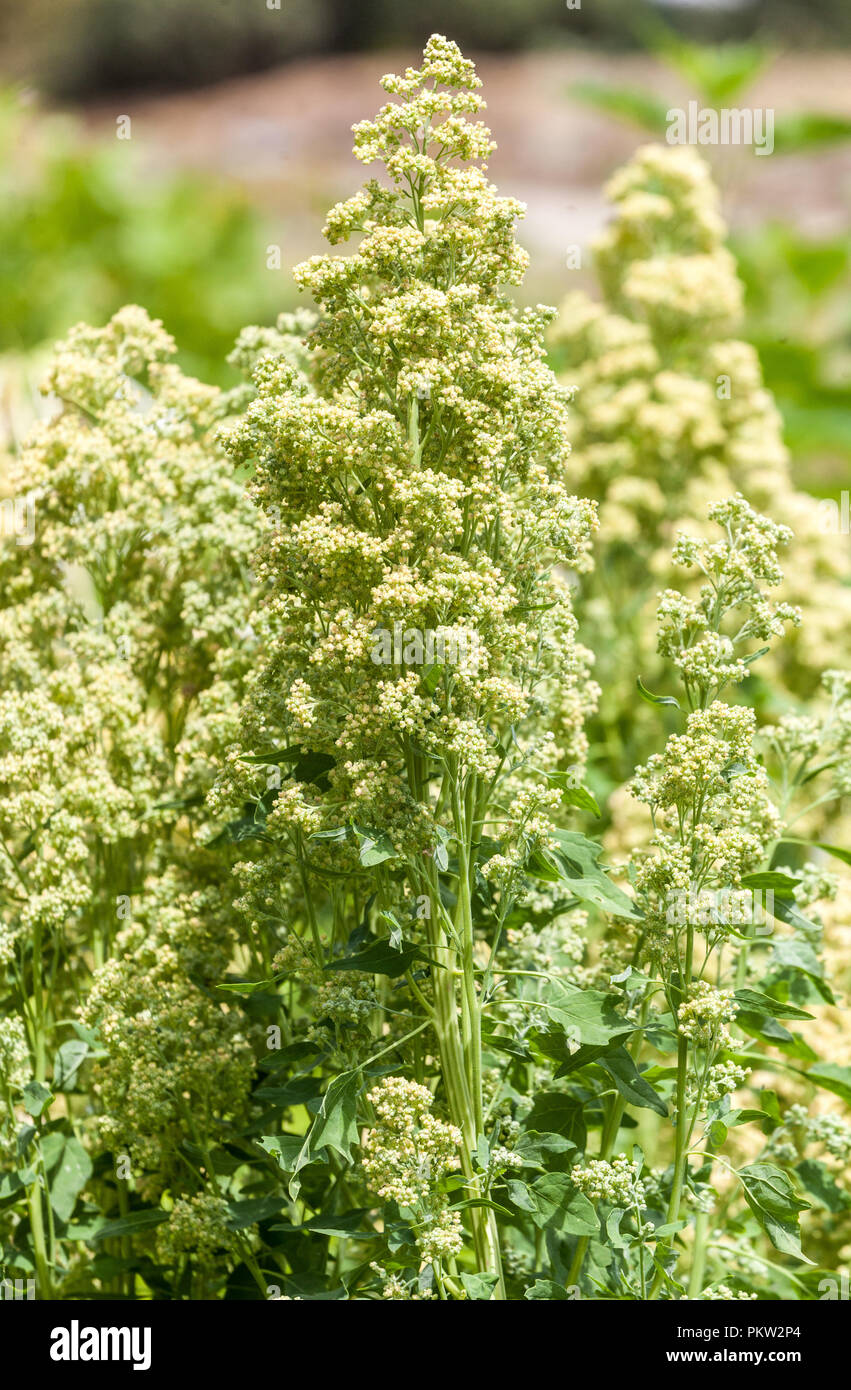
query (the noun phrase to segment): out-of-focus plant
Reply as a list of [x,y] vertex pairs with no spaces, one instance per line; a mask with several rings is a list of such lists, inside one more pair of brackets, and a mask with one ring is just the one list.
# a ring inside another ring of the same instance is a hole
[[792,472],[801,485],[818,494],[837,497],[846,484],[851,456],[851,244],[846,234],[817,241],[781,223],[772,223],[750,233],[740,232],[731,240],[745,290],[746,334],[758,351],[766,379],[783,416],[785,437],[792,454]]
[[[125,308],[103,329],[76,328],[60,347],[45,384],[61,407],[10,464],[9,485],[33,517],[30,531],[5,527],[0,546],[0,917],[2,1232],[4,1274],[35,1274],[39,1298],[134,1290],[136,1273],[144,1267],[151,1288],[201,1293],[205,1282],[187,1258],[124,1263],[122,1235],[168,1220],[168,1206],[138,1218],[142,1195],[193,1199],[213,1181],[206,1154],[231,1116],[245,1112],[253,1064],[249,1025],[210,992],[236,949],[228,897],[229,862],[195,843],[192,820],[235,732],[243,678],[250,660],[251,554],[259,523],[239,484],[216,465],[211,433],[226,408],[226,397],[179,372],[169,336],[139,309]],[[80,1264],[67,1227],[81,1221],[93,1241],[92,1259]]]
[[786,583],[786,595],[796,602],[809,601],[809,624],[778,648],[771,691],[755,678],[751,683],[752,698],[761,706],[811,696],[826,664],[845,659],[851,598],[851,550],[842,534],[830,534],[817,501],[793,487],[779,414],[763,382],[758,356],[751,345],[737,336],[742,324],[742,288],[733,258],[725,246],[717,194],[707,165],[691,149],[653,145],[642,148],[608,186],[615,214],[594,248],[603,301],[578,293],[568,296],[553,334],[553,353],[566,383],[576,387],[570,424],[571,466],[584,492],[599,503],[601,527],[596,567],[583,578],[580,609],[586,638],[596,653],[603,700],[593,728],[594,762],[610,787],[628,776],[646,736],[648,708],[635,700],[634,673],[652,689],[658,669],[647,622],[658,589],[670,581],[664,555],[682,524],[701,524],[709,499],[737,489],[794,530],[795,540]]
[[[843,470],[851,460],[848,420],[851,415],[851,319],[849,315],[849,248],[847,236],[821,240],[779,224],[736,235],[730,243],[739,260],[746,291],[744,335],[759,351],[766,382],[783,414],[789,443],[795,453],[795,475],[817,489],[829,486],[837,463]],[[776,58],[773,50],[760,42],[709,44],[692,43],[661,25],[644,22],[637,27],[646,45],[686,86],[704,108],[747,106],[747,91]],[[668,104],[650,91],[590,79],[572,84],[571,95],[602,112],[630,122],[657,139],[666,135]],[[820,111],[784,112],[773,112],[774,157],[817,152],[851,139],[851,118]],[[730,148],[701,145],[700,150],[720,174],[736,154]]]
[[[776,52],[759,42],[706,44],[689,41],[659,23],[644,22],[638,30],[644,45],[683,81],[703,106],[717,109],[739,103],[747,89],[774,60]],[[575,82],[570,88],[570,94],[599,110],[637,125],[654,138],[660,138],[667,130],[669,105],[649,90],[589,79]],[[851,138],[851,119],[819,111],[774,114],[774,147],[777,154],[805,152]]]
[[132,142],[92,143],[71,118],[34,114],[15,92],[5,92],[0,103],[0,267],[0,352],[21,354],[63,334],[77,319],[104,320],[127,302],[142,302],[178,336],[185,367],[213,380],[222,380],[224,357],[246,319],[269,319],[281,306],[281,279],[266,268],[266,237],[261,219],[242,195],[201,176],[153,174]]

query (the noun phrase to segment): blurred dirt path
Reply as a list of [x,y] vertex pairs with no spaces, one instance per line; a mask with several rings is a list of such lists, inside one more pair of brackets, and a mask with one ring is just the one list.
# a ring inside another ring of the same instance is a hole
[[[285,264],[321,248],[322,217],[330,202],[347,195],[362,181],[363,169],[352,160],[350,126],[375,112],[383,98],[378,76],[417,60],[413,52],[315,58],[197,91],[161,97],[125,95],[84,108],[84,121],[93,134],[112,133],[118,114],[132,115],[134,141],[142,146],[153,168],[190,167],[215,171],[240,184],[277,219]],[[672,106],[683,106],[690,96],[676,77],[647,57],[560,53],[480,57],[478,64],[488,102],[487,118],[499,146],[490,170],[501,189],[526,201],[529,211],[521,239],[535,254],[535,283],[550,283],[570,244],[584,246],[606,217],[601,188],[607,176],[647,137],[639,130],[586,108],[568,95],[571,82],[590,77],[649,89]],[[749,226],[772,216],[785,218],[813,235],[835,234],[847,225],[851,194],[851,144],[812,155],[758,158],[748,149],[713,150],[724,187],[726,213],[736,226]],[[851,115],[851,54],[782,57],[747,94],[747,105],[774,107],[778,114],[808,109]]]

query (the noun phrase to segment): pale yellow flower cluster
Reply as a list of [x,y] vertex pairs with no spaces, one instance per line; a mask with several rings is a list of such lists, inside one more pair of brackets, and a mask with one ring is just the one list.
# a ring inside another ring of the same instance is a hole
[[[525,263],[513,239],[519,204],[496,194],[480,167],[492,143],[485,128],[463,118],[479,108],[478,79],[455,45],[437,36],[428,41],[421,68],[383,82],[397,100],[354,129],[358,158],[383,162],[392,186],[373,182],[329,213],[325,234],[332,243],[360,237],[352,254],[314,256],[294,273],[322,311],[302,363],[289,354],[259,356],[254,374],[257,397],[223,438],[237,465],[253,462],[252,496],[273,523],[257,569],[268,598],[258,622],[268,663],[246,707],[245,737],[258,750],[295,743],[330,760],[325,791],[314,782],[304,792],[338,825],[342,807],[407,852],[434,844],[435,832],[399,747],[452,766],[454,776],[494,778],[506,760],[502,740],[511,726],[530,749],[546,721],[549,757],[581,763],[586,747],[582,724],[596,697],[587,650],[578,644],[568,585],[547,566],[587,567],[594,508],[569,494],[564,484],[566,396],[544,362],[543,334],[553,312],[541,306],[518,313],[499,288],[520,278]],[[476,660],[423,665],[374,664],[375,633],[395,631],[462,633]]]
[[32,1070],[42,1082],[51,1057],[80,1006],[95,1049],[104,1048],[95,1076],[96,1115],[83,1123],[131,1159],[134,1178],[154,1189],[186,1182],[185,1162],[176,1153],[182,1138],[198,1139],[213,1116],[243,1105],[253,1067],[251,1050],[234,1020],[199,984],[223,975],[233,950],[228,863],[192,849],[191,815],[236,733],[243,678],[251,659],[252,555],[260,533],[260,520],[215,451],[211,432],[230,407],[226,396],[183,375],[174,363],[175,345],[159,323],[131,305],[100,329],[79,325],[59,347],[44,386],[56,408],[12,463],[10,486],[32,497],[35,523],[31,546],[0,540],[0,958],[25,980],[32,953],[52,975],[31,1003],[27,1019]]
[[[742,318],[742,292],[732,257],[724,246],[725,229],[709,167],[692,148],[649,145],[641,149],[611,180],[607,190],[615,215],[595,246],[595,265],[603,296],[601,303],[580,292],[568,295],[553,333],[553,350],[565,379],[578,387],[569,425],[571,482],[600,505],[600,566],[582,585],[581,611],[603,689],[601,711],[606,724],[634,730],[624,749],[623,778],[644,742],[651,716],[634,702],[633,681],[637,671],[651,687],[663,671],[652,649],[651,614],[659,590],[673,587],[669,556],[677,530],[704,527],[709,503],[739,489],[756,508],[792,530],[780,601],[806,607],[806,621],[769,656],[763,670],[798,698],[809,699],[817,689],[822,667],[849,659],[851,550],[841,535],[826,534],[823,505],[794,488],[779,415],[764,385],[755,349],[735,336]],[[713,665],[724,659],[720,648],[710,654]]]

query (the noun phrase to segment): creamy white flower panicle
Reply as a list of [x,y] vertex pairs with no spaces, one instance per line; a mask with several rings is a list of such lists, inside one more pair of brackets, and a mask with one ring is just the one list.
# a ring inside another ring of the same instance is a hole
[[[32,1071],[44,1082],[46,1061],[69,1032],[56,1032],[53,1021],[81,1014],[104,1050],[93,1077],[96,1114],[85,1117],[84,1131],[130,1154],[139,1181],[153,1191],[193,1181],[177,1150],[182,1137],[244,1104],[253,1068],[252,1050],[232,1016],[200,987],[225,972],[234,945],[228,863],[196,848],[190,818],[236,734],[243,678],[251,657],[247,625],[254,587],[249,563],[263,524],[218,456],[211,433],[231,404],[221,392],[184,376],[174,362],[175,345],[160,323],[131,305],[100,329],[79,324],[59,346],[44,386],[59,407],[33,434],[11,467],[11,486],[33,497],[35,525],[30,547],[0,538],[0,955],[25,980],[34,953],[50,991],[36,987],[26,1018]],[[23,1059],[17,1056],[8,1076],[20,1086]]]
[[[563,482],[565,397],[543,359],[542,334],[553,312],[541,306],[518,313],[499,287],[519,282],[526,263],[512,232],[522,206],[497,194],[482,170],[493,143],[482,124],[468,120],[482,105],[473,68],[453,44],[437,36],[428,41],[421,68],[382,81],[394,97],[374,119],[354,127],[357,158],[383,163],[391,186],[374,182],[329,213],[325,231],[331,243],[357,239],[357,249],[345,256],[315,256],[295,270],[296,280],[320,306],[320,319],[307,341],[308,377],[289,358],[262,356],[255,369],[256,398],[237,427],[226,430],[226,446],[239,464],[253,460],[252,494],[274,523],[258,569],[268,595],[263,622],[269,660],[246,714],[246,734],[257,750],[289,740],[332,759],[325,798],[338,822],[341,804],[406,848],[433,843],[430,812],[406,771],[401,745],[406,739],[430,756],[450,759],[460,775],[494,776],[504,760],[500,739],[511,724],[530,742],[545,709],[553,733],[552,755],[580,761],[585,751],[582,720],[595,699],[587,654],[577,642],[567,583],[550,569],[558,562],[585,568],[594,509],[568,494]],[[419,634],[448,630],[467,636],[475,661],[446,659],[435,666],[374,663],[376,636],[397,628]]]
[[464,1242],[460,1214],[448,1210],[448,1198],[440,1183],[444,1176],[460,1167],[459,1153],[461,1134],[457,1128],[431,1114],[434,1099],[428,1088],[400,1077],[386,1077],[366,1097],[375,1110],[377,1125],[366,1133],[362,1145],[364,1173],[369,1186],[382,1200],[392,1201],[415,1212],[415,1238],[423,1261],[433,1263],[451,1259],[460,1252]]
[[619,1154],[611,1162],[600,1159],[588,1159],[584,1165],[575,1165],[571,1170],[571,1178],[577,1188],[592,1200],[605,1202],[616,1206],[644,1208],[645,1200],[644,1184],[640,1180],[641,1164],[631,1162],[625,1155]]
[[[567,296],[552,332],[553,353],[563,380],[577,386],[569,421],[571,482],[600,505],[599,565],[582,582],[579,598],[584,633],[596,653],[603,725],[628,730],[621,775],[625,779],[652,724],[649,710],[634,701],[634,672],[654,689],[664,668],[653,648],[652,610],[657,590],[678,590],[681,553],[668,560],[679,530],[711,538],[714,528],[706,522],[708,504],[738,489],[754,508],[793,531],[777,602],[753,614],[753,623],[776,631],[785,606],[805,605],[808,618],[765,659],[763,670],[798,700],[812,698],[825,664],[849,664],[851,619],[851,552],[840,536],[825,534],[824,505],[793,486],[779,412],[764,384],[756,349],[740,339],[743,296],[734,261],[724,244],[726,232],[709,166],[693,148],[650,145],[641,148],[607,185],[613,216],[595,246],[595,267],[603,296],[599,302],[578,291]],[[745,652],[730,649],[730,633],[698,639],[697,628],[681,658],[694,683],[714,675],[739,681]],[[695,614],[692,598],[679,616],[677,595],[665,593],[671,624]],[[618,839],[627,840],[628,826],[618,816]]]

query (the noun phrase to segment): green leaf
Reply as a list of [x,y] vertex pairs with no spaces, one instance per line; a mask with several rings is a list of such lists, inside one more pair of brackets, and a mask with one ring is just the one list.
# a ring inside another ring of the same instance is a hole
[[594,878],[571,878],[567,880],[574,895],[582,902],[588,903],[609,915],[634,921],[642,920],[632,900],[600,871]]
[[804,1188],[815,1198],[818,1203],[834,1214],[847,1210],[851,1205],[851,1196],[837,1185],[833,1175],[824,1163],[816,1160],[804,1160],[796,1166],[796,1172]]
[[679,701],[674,696],[658,696],[649,691],[644,684],[641,677],[637,677],[636,683],[640,696],[648,703],[658,706],[669,706],[680,709]]
[[264,1197],[228,1203],[227,1225],[230,1230],[239,1231],[278,1215],[285,1204],[285,1198],[281,1195],[269,1195]]
[[825,1001],[832,1004],[835,1000],[831,990],[824,978],[824,968],[812,948],[807,942],[793,939],[786,939],[776,943],[770,959],[770,966],[799,972],[808,978]]
[[643,90],[592,80],[572,82],[567,93],[582,103],[605,113],[630,122],[657,136],[665,132],[667,121],[667,104]]
[[693,87],[708,105],[718,107],[726,106],[753,83],[772,56],[769,50],[757,43],[733,43],[703,44],[691,43],[674,34],[664,26],[659,26],[649,39],[650,46]]
[[410,942],[404,943],[400,950],[394,945],[391,937],[376,940],[363,950],[327,964],[325,968],[329,971],[357,971],[369,974],[385,975],[390,978],[396,978],[406,973],[417,960],[433,964],[422,948]]
[[42,1152],[48,1179],[51,1206],[61,1221],[68,1222],[72,1215],[78,1195],[92,1176],[93,1166],[88,1154],[76,1137],[53,1131],[42,1140]]
[[23,1100],[25,1112],[34,1118],[38,1118],[44,1110],[54,1099],[53,1093],[41,1083],[35,1080],[31,1080],[23,1087]]
[[528,1191],[536,1209],[532,1216],[533,1223],[540,1228],[550,1225],[560,1233],[578,1235],[597,1235],[599,1228],[599,1221],[595,1209],[587,1197],[576,1189],[569,1175],[561,1173],[544,1173],[529,1186]]
[[253,1094],[256,1099],[283,1108],[306,1105],[320,1096],[321,1086],[320,1080],[312,1076],[291,1077],[284,1086],[264,1085],[257,1088]]
[[564,1286],[549,1280],[538,1279],[524,1294],[524,1299],[528,1301],[572,1301],[573,1297]]
[[788,154],[811,150],[851,139],[851,121],[847,117],[823,112],[799,112],[775,117],[774,138],[775,153]]
[[381,865],[388,859],[397,859],[396,848],[389,835],[381,834],[374,830],[364,830],[359,826],[351,826],[360,842],[360,861],[365,869],[374,869],[374,865]]
[[354,1235],[360,1240],[376,1238],[379,1232],[363,1229],[363,1218],[368,1215],[368,1208],[351,1210],[344,1213],[333,1215],[320,1214],[297,1226],[287,1223],[273,1225],[270,1229],[275,1232],[285,1232],[289,1234],[306,1233],[341,1238],[348,1238]]
[[765,871],[742,876],[742,886],[757,890],[770,890],[780,897],[793,898],[794,890],[801,884],[799,879],[779,871]]
[[227,823],[219,834],[208,842],[209,848],[217,848],[231,844],[235,844],[254,839],[267,843],[272,841],[265,829],[265,813],[259,805],[246,814]]
[[143,1230],[147,1230],[159,1225],[168,1220],[169,1213],[161,1209],[147,1208],[117,1219],[105,1222],[90,1238],[95,1241],[133,1235]]
[[507,1182],[508,1195],[511,1202],[522,1211],[529,1213],[536,1213],[538,1209],[536,1202],[530,1193],[528,1184],[516,1178],[509,1178]]
[[555,829],[553,833],[561,859],[567,862],[568,869],[572,877],[592,876],[598,868],[598,861],[602,853],[602,845],[577,831]]
[[352,1149],[358,1140],[357,1115],[357,1100],[363,1085],[360,1070],[354,1070],[337,1076],[327,1088],[318,1113],[304,1141],[295,1162],[288,1190],[292,1199],[297,1200],[301,1185],[298,1175],[302,1168],[317,1160],[329,1149],[339,1153],[348,1164],[352,1162]]
[[831,855],[848,865],[851,865],[851,851],[840,847],[821,842],[814,842],[813,847]]
[[582,1103],[576,1099],[559,1091],[540,1091],[535,1097],[531,1111],[527,1119],[529,1127],[540,1131],[557,1133],[571,1141],[580,1151],[584,1149],[587,1136]]
[[663,1117],[668,1116],[668,1107],[648,1082],[639,1072],[632,1058],[625,1048],[620,1047],[598,1059],[596,1064],[605,1070],[613,1079],[619,1093],[628,1103],[641,1108],[648,1108]]
[[575,808],[588,811],[598,817],[601,815],[597,801],[589,789],[582,784],[577,784],[572,775],[565,771],[557,771],[546,774],[549,784],[561,790],[564,803]]
[[240,761],[250,765],[273,766],[297,761],[301,755],[302,751],[300,744],[285,748],[274,750],[267,753],[252,755],[241,755]]
[[421,685],[426,694],[433,695],[442,680],[445,668],[442,664],[436,663],[429,666],[424,666],[421,673],[420,679]]
[[594,990],[571,989],[561,982],[551,981],[543,988],[541,1000],[548,1013],[564,1030],[569,1039],[584,1046],[608,1045],[613,1039],[630,1035],[636,1031],[636,1025],[625,1018],[615,1006],[621,1002],[618,996]]
[[844,1066],[833,1063],[817,1063],[809,1068],[806,1072],[802,1071],[798,1073],[820,1087],[841,1097],[851,1107],[851,1066]]
[[327,791],[330,785],[327,773],[336,766],[336,759],[332,755],[319,752],[308,752],[295,763],[292,774],[295,781],[299,783],[316,785],[320,791]]
[[709,1141],[714,1148],[719,1149],[723,1146],[726,1140],[728,1131],[726,1123],[719,1119],[715,1119],[709,1123],[706,1131]]
[[491,1210],[510,1219],[513,1217],[513,1213],[507,1208],[486,1197],[476,1197],[465,1199],[451,1205],[450,1210],[458,1212],[473,1208],[483,1208]]
[[614,1209],[610,1211],[606,1219],[606,1233],[609,1245],[615,1250],[627,1250],[631,1241],[620,1232],[620,1222],[626,1213],[624,1209]]
[[54,1061],[53,1076],[53,1086],[56,1091],[67,1091],[71,1089],[79,1069],[89,1052],[89,1044],[79,1039],[73,1039],[63,1044],[58,1050]]
[[249,997],[263,991],[267,991],[268,987],[276,984],[279,977],[274,977],[270,979],[255,982],[245,981],[224,981],[216,985],[217,989],[234,993],[242,996]]
[[593,904],[609,914],[633,920],[641,920],[632,899],[612,882],[598,861],[603,847],[577,832],[555,830],[554,835],[558,847],[553,857],[562,868],[561,878],[576,898]]
[[746,1201],[775,1248],[807,1263],[814,1263],[804,1256],[801,1249],[798,1219],[800,1211],[808,1209],[810,1204],[799,1196],[788,1174],[770,1163],[758,1162],[739,1170],[739,1176],[743,1184]]
[[525,1166],[543,1166],[546,1159],[551,1156],[577,1152],[575,1146],[561,1134],[542,1132],[529,1129],[522,1132],[514,1146],[514,1153],[522,1158]]
[[462,1273],[459,1278],[467,1294],[469,1299],[477,1301],[486,1301],[490,1299],[498,1279],[498,1275],[481,1273],[473,1275]]
[[302,1136],[296,1135],[273,1135],[260,1137],[257,1141],[260,1147],[275,1158],[280,1168],[287,1173],[293,1171],[304,1141]]
[[814,1016],[791,1005],[783,1003],[760,991],[750,988],[743,988],[735,991],[734,997],[743,1010],[767,1015],[774,1018],[786,1018],[802,1020],[811,1020]]

